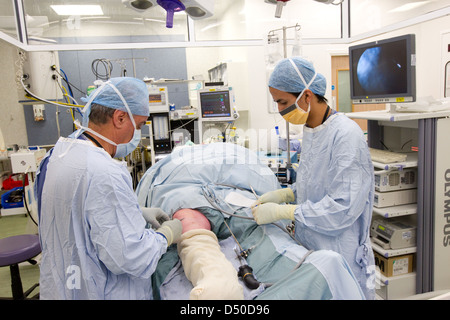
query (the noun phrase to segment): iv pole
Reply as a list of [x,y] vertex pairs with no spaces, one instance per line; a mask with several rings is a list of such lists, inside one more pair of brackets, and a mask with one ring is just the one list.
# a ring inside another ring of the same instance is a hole
[[[292,28],[296,28],[296,32],[300,30],[301,27],[298,23],[294,26],[288,26],[290,27],[283,26],[282,28],[276,29],[269,31],[268,36],[273,36],[276,31],[278,31],[282,30],[283,32],[283,57],[287,59],[287,45],[286,30]],[[286,127],[287,147],[287,159],[286,170],[288,170],[291,168],[290,147],[289,127],[289,123],[290,122],[286,121]]]

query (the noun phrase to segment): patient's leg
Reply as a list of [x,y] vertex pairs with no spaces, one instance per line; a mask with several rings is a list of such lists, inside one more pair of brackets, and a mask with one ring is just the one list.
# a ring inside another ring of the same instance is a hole
[[182,221],[183,229],[181,240],[178,244],[178,252],[182,262],[186,276],[190,280],[194,287],[191,291],[190,295],[190,299],[195,300],[218,299],[243,299],[243,287],[239,284],[236,270],[221,251],[216,235],[212,232],[210,224],[206,217],[198,211],[190,209],[181,209],[175,213],[173,217]]

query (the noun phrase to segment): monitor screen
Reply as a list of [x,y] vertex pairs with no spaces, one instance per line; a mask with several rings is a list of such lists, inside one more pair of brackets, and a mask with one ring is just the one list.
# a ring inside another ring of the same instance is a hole
[[163,101],[163,94],[159,93],[160,94],[149,94],[149,103],[152,104],[161,104]]
[[225,118],[232,118],[232,111],[230,101],[230,91],[226,90],[222,90],[220,91],[207,91],[199,93],[200,97],[201,117],[204,119],[212,119],[210,120]]
[[355,46],[349,47],[350,69],[351,95],[352,103],[377,103],[400,102],[408,102],[415,101],[415,36],[412,34],[402,36]]
[[163,87],[149,86],[149,107],[150,113],[165,112],[169,112],[168,96],[168,92],[167,87]]

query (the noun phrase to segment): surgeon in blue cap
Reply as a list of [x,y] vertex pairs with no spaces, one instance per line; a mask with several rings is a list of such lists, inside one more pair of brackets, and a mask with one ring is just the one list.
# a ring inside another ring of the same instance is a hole
[[325,97],[326,83],[324,76],[316,72],[312,64],[303,58],[294,57],[282,60],[278,63],[270,77],[269,90],[278,107],[279,112],[285,120],[293,124],[305,124],[303,131],[302,149],[296,182],[294,188],[279,189],[262,195],[253,205],[252,212],[257,224],[265,224],[284,219],[295,221],[295,236],[306,248],[315,250],[330,249],[343,255],[358,281],[367,299],[375,299],[375,276],[374,257],[369,237],[374,191],[374,173],[369,151],[363,132],[355,122],[344,115],[334,112],[328,105]]
[[[182,226],[179,220],[172,220],[159,208],[140,208],[132,186],[132,179],[125,162],[114,159],[125,157],[136,148],[140,140],[140,129],[145,123],[149,115],[148,90],[144,82],[135,78],[121,77],[102,83],[89,97],[83,112],[82,125],[77,121],[78,130],[67,138],[61,137],[42,162],[37,175],[35,194],[38,200],[39,230],[42,252],[40,271],[40,299],[148,299],[152,298],[151,277],[161,256],[166,252],[168,246],[177,241],[181,237]],[[155,229],[147,228],[149,222]]]

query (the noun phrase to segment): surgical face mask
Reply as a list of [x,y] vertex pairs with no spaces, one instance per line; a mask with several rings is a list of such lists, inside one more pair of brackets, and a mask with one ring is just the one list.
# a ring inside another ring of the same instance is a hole
[[[125,157],[130,154],[130,153],[136,149],[141,139],[141,130],[137,130],[135,126],[134,134],[130,142],[129,142],[125,144],[118,144],[116,150],[114,157],[119,158]],[[134,125],[134,120],[133,123]]]
[[[85,110],[87,110],[97,94],[102,90],[105,85],[109,85],[115,91],[122,101],[127,110],[129,116],[132,123],[134,127],[134,133],[132,139],[128,143],[118,144],[91,129],[86,126],[81,125],[77,119],[74,123],[81,129],[77,136],[83,132],[81,131],[87,131],[99,137],[112,145],[116,146],[116,151],[113,157],[118,158],[126,157],[128,155],[137,148],[141,138],[141,130],[137,128],[133,116],[127,103],[120,92],[110,81],[103,83],[101,87],[96,91],[94,96],[90,98],[88,102],[85,107]],[[89,115],[85,115],[86,117]]]
[[[82,126],[78,120],[73,123],[81,130],[75,137],[75,138],[79,136],[83,131],[87,131],[109,143],[112,145],[116,146],[116,151],[113,157],[116,158],[121,158],[125,157],[129,154],[136,149],[141,139],[141,130],[135,128],[133,138],[127,143],[121,144],[117,144],[111,140],[102,135],[87,127]],[[132,121],[134,125],[135,126],[134,121]]]
[[279,112],[285,120],[289,122],[290,123],[297,125],[301,124],[305,124],[309,115],[310,109],[310,104],[308,104],[308,109],[306,112],[298,106],[298,102],[300,98],[303,94],[303,91],[296,100],[294,104],[293,104],[287,108]]
[[307,84],[303,76],[295,64],[292,59],[289,59],[294,68],[305,86],[303,90],[297,98],[294,104],[283,110],[279,112],[285,120],[290,123],[298,125],[301,124],[305,124],[308,118],[310,111],[310,102],[308,105],[308,109],[306,112],[298,106],[298,102],[303,95],[306,89],[308,89],[314,80],[317,74],[317,71],[312,78]]

